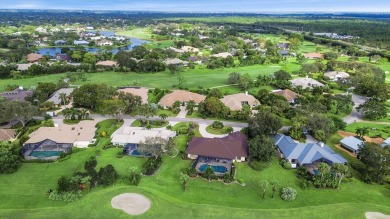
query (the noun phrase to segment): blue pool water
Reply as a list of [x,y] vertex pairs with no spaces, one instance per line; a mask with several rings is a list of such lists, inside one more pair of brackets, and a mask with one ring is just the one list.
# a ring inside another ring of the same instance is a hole
[[30,153],[29,156],[40,158],[42,157],[46,157],[61,156],[59,155],[63,152],[59,151],[34,151]]
[[317,170],[313,170],[313,174],[316,175],[320,174],[319,173],[319,171]]
[[204,164],[200,166],[199,169],[202,172],[204,172],[207,168],[209,165],[214,171],[215,172],[222,173],[226,173],[228,171],[226,167],[224,166],[215,166]]

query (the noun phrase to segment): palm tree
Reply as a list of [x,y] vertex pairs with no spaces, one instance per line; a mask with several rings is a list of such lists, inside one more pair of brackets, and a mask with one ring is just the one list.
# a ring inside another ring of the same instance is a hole
[[279,181],[275,180],[272,180],[270,183],[270,184],[272,188],[272,198],[274,198],[274,194],[275,194],[279,185]]
[[345,164],[341,164],[335,163],[337,164],[333,164],[333,166],[331,168],[332,171],[336,173],[339,178],[338,187],[340,186],[341,182],[344,177],[348,172],[348,166],[344,165]]
[[196,104],[195,103],[193,100],[191,100],[187,103],[186,110],[191,114],[192,113]]
[[69,108],[65,108],[67,109],[62,110],[62,114],[64,115],[65,119],[69,119],[71,116],[71,109]]
[[59,97],[62,103],[62,105],[66,105],[66,93],[61,93],[60,92]]
[[362,140],[363,138],[363,137],[369,133],[369,131],[368,127],[361,127],[363,128],[357,127],[359,128],[356,128],[355,134],[357,134]]
[[182,172],[181,171],[180,181],[182,182],[184,191],[186,191],[188,185],[189,177],[188,175]]
[[317,166],[319,173],[320,171],[321,177],[321,181],[322,181],[324,174],[328,173],[330,169],[329,165],[326,163],[322,162],[317,165]]

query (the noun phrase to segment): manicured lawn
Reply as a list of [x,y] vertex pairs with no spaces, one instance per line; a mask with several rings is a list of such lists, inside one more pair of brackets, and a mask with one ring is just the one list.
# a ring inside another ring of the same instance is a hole
[[156,113],[156,115],[160,116],[161,114],[165,114],[171,117],[174,117],[178,115],[169,110],[165,109],[158,109]]
[[[295,171],[282,169],[275,158],[270,167],[260,172],[252,170],[246,163],[237,163],[237,177],[243,180],[247,186],[241,186],[237,184],[225,185],[220,182],[208,182],[200,178],[190,180],[187,191],[183,192],[179,180],[179,173],[184,168],[188,168],[192,161],[188,160],[183,160],[179,157],[173,158],[165,157],[162,166],[155,176],[143,177],[138,187],[130,186],[120,182],[111,187],[94,189],[80,200],[70,204],[48,200],[45,193],[49,188],[54,188],[59,175],[71,175],[74,171],[83,170],[83,162],[94,153],[89,148],[72,155],[71,159],[60,163],[42,164],[24,164],[17,173],[9,175],[0,175],[0,188],[2,199],[8,201],[0,203],[0,218],[42,218],[46,217],[67,218],[85,218],[86,213],[91,218],[129,218],[124,212],[112,208],[110,203],[112,198],[120,193],[133,192],[144,194],[152,201],[152,208],[140,218],[253,218],[364,218],[365,211],[377,211],[390,214],[390,191],[382,185],[368,185],[359,181],[342,184],[342,188],[338,190],[319,190],[311,188],[307,190],[299,189],[299,181],[295,176]],[[291,186],[297,189],[298,193],[297,199],[292,202],[284,202],[279,197],[269,198],[272,192],[268,191],[265,200],[261,199],[258,186],[259,180],[278,180],[282,187]],[[103,151],[102,156],[98,157],[98,167],[111,163],[120,174],[126,174],[129,167],[140,167],[145,159],[130,157],[116,158],[115,154],[119,149],[114,148]],[[9,186],[17,182],[17,186]]]
[[357,128],[361,128],[365,127],[369,128],[369,132],[368,136],[371,137],[381,136],[381,137],[385,139],[389,137],[390,137],[390,125],[380,124],[365,123],[361,122],[357,122],[357,123],[348,124],[345,130],[349,132],[355,133]]
[[221,129],[217,129],[212,127],[212,125],[210,125],[206,127],[206,131],[209,133],[219,135],[227,134],[228,132],[228,128],[232,128],[229,126],[225,126]]
[[116,34],[121,36],[132,37],[138,38],[146,40],[151,40],[151,35],[152,35],[149,29],[147,28],[135,28],[131,30],[117,32]]
[[[168,70],[164,72],[144,74],[113,72],[103,72],[87,74],[87,81],[77,81],[71,84],[77,85],[81,85],[89,83],[104,83],[113,86],[131,86],[135,84],[151,88],[158,88],[171,89],[178,84],[177,77],[172,75]],[[207,88],[226,85],[229,73],[237,71],[243,74],[247,73],[255,78],[259,75],[268,75],[280,69],[280,65],[276,67],[259,65],[255,65],[253,66],[249,66],[233,68],[207,69],[197,67],[194,69],[187,69],[183,71],[184,81],[185,79],[184,86],[190,89],[198,89],[199,84],[200,85]],[[0,90],[4,90],[6,85],[11,84],[16,84],[28,88],[35,86],[40,82],[51,82],[55,83],[67,76],[65,72],[61,74],[56,74],[16,80],[10,79],[0,80]]]
[[63,123],[65,124],[74,125],[72,124],[77,124],[82,120],[75,120],[67,119],[63,119]]

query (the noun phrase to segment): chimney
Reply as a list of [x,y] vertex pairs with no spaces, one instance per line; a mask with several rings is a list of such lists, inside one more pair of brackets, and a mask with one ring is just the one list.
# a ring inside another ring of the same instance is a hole
[[248,91],[245,91],[245,95],[248,95]]
[[324,147],[324,143],[322,142],[319,143],[320,147],[324,148],[322,147]]

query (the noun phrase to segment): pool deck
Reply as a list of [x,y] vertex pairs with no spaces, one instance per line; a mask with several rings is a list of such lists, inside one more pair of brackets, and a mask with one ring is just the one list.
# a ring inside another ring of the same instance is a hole
[[[232,163],[232,162],[227,160],[221,159],[213,159],[207,160],[203,158],[199,158],[196,163],[195,169],[196,169],[198,173],[202,173],[200,170],[200,166],[204,165],[204,164],[212,166],[222,166],[226,167],[227,171],[227,173],[231,173]],[[215,172],[215,175],[219,176],[223,176],[225,173]],[[225,160],[225,164],[224,162]]]

